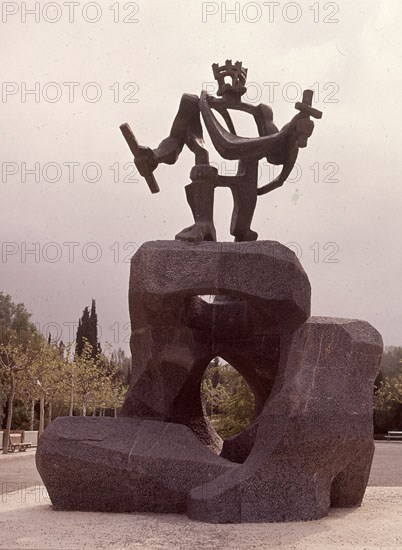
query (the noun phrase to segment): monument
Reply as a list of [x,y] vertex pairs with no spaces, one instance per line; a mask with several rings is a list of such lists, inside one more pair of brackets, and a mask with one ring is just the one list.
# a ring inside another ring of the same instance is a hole
[[[185,513],[192,519],[215,523],[226,522],[293,521],[317,519],[327,514],[329,507],[354,507],[362,503],[374,452],[372,411],[373,387],[382,351],[382,338],[376,330],[365,321],[310,316],[310,282],[294,252],[276,241],[257,241],[257,233],[250,228],[258,197],[284,184],[294,165],[299,149],[305,147],[314,127],[311,117],[319,119],[322,113],[312,107],[312,92],[306,89],[295,117],[279,131],[273,122],[272,110],[268,106],[243,103],[247,72],[240,62],[227,61],[224,66],[212,65],[218,84],[217,98],[202,92],[200,97],[184,93],[169,136],[155,150],[140,146],[127,124],[120,127],[135,157],[136,165],[153,192],[160,190],[153,172],[160,162],[174,164],[185,144],[196,156],[185,193],[194,217],[194,224],[178,233],[174,241],[146,242],[132,258],[129,291],[133,375],[120,418],[58,418],[46,429],[38,445],[37,465],[55,509],[124,512],[154,512]],[[245,430],[223,442],[210,423],[202,404],[200,392],[202,376],[211,359],[220,355],[244,376],[255,396],[255,419]],[[230,231],[236,242],[217,242],[213,218],[214,188],[220,186],[230,187],[234,202]],[[236,176],[222,176],[209,162],[209,154],[203,142],[202,118],[213,144],[223,158],[239,160]],[[237,136],[229,110],[240,110],[253,115],[260,137],[248,138]],[[258,161],[265,157],[271,163],[284,166],[279,176],[264,186],[257,187]],[[216,118],[214,110],[222,116],[226,129]],[[203,300],[204,295],[214,295],[212,303]]]

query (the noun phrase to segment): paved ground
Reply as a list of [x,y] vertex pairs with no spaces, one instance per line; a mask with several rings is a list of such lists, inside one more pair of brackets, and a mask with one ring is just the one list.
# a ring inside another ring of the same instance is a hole
[[51,508],[48,496],[35,469],[33,452],[11,456],[0,456],[0,485],[2,492],[0,499],[0,550],[99,550],[111,548],[115,550],[213,550],[218,549],[255,550],[320,550],[324,548],[330,550],[402,550],[402,442],[377,442],[375,456],[370,483],[362,507],[348,510],[331,510],[329,517],[312,522],[269,524],[213,525],[193,522],[185,516],[146,514],[110,514],[69,512],[54,512]]
[[395,486],[402,487],[402,441],[388,442],[375,441],[375,446],[376,448],[369,481],[369,485],[374,486]]
[[28,494],[16,493],[0,500],[0,549],[9,550],[167,550],[323,550],[402,550],[401,506],[402,488],[369,487],[363,505],[354,509],[332,509],[328,517],[316,521],[272,524],[266,523],[259,524],[213,525],[191,521],[185,515],[161,514],[114,514],[67,512],[56,512],[52,510],[44,495],[37,492]]
[[24,453],[20,453],[7,455],[0,455],[0,494],[6,493],[12,491],[23,488],[26,488],[42,484],[42,481],[36,469],[34,458],[35,454],[34,450],[28,450]]

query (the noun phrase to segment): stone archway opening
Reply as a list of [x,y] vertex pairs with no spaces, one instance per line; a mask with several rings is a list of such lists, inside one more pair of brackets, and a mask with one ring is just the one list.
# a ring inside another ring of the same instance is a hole
[[242,432],[254,420],[255,404],[255,399],[252,391],[244,377],[232,366],[220,357],[215,357],[209,364],[204,373],[201,383],[201,397],[203,408],[213,427],[222,439],[226,440]]
[[205,294],[201,295],[198,295],[198,299],[199,298],[204,302],[208,304],[213,304],[216,298],[216,295],[210,295]]

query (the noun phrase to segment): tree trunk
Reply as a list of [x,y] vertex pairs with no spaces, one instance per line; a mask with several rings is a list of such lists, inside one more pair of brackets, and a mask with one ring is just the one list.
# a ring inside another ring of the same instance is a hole
[[70,401],[69,416],[71,417],[73,416],[74,402],[74,386],[72,382],[70,389]]
[[82,409],[82,416],[84,416],[85,418],[87,410],[85,399],[84,398]]
[[30,425],[30,431],[32,431],[34,430],[35,412],[35,401],[34,397],[32,397],[31,402],[31,406]]
[[41,391],[40,402],[40,408],[39,425],[38,437],[39,439],[44,430],[45,412],[45,395],[43,391]]
[[10,393],[8,401],[7,414],[6,427],[3,433],[3,454],[8,454],[9,442],[11,428],[12,424],[13,410],[13,405],[15,394],[15,382],[14,375],[11,371],[10,386]]
[[114,417],[117,418],[117,407],[114,407]]
[[96,408],[94,408],[92,414],[93,417],[97,416],[96,415]]
[[48,426],[51,423],[52,419],[52,401],[49,401],[48,406]]

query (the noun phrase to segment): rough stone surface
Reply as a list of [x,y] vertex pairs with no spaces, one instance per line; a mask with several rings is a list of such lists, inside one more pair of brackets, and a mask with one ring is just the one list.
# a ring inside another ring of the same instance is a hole
[[37,467],[46,486],[54,507],[61,510],[88,510],[115,512],[154,512],[185,513],[187,496],[191,489],[237,466],[213,453],[196,438],[189,428],[182,425],[140,419],[120,418],[75,418],[63,417],[55,420],[44,432],[36,456]]
[[[126,416],[138,416],[183,423],[191,427],[201,440],[218,453],[223,443],[204,415],[200,395],[200,383],[206,367],[214,357],[221,356],[242,374],[255,394],[256,416],[260,413],[272,388],[280,356],[281,340],[310,316],[310,283],[295,254],[275,240],[250,243],[203,243],[196,245],[174,241],[158,241],[144,244],[132,259],[129,300],[132,329],[131,346],[133,361],[133,378],[122,412]],[[201,299],[202,295],[217,295],[215,301],[210,305]],[[245,459],[242,451],[238,461]]]
[[294,333],[282,358],[273,391],[258,420],[259,425],[254,445],[248,458],[238,470],[226,473],[191,491],[187,514],[194,519],[215,522],[268,521],[287,521],[316,519],[327,514],[330,506],[343,507],[357,506],[361,503],[368,480],[374,447],[372,413],[373,385],[382,349],[382,338],[368,323],[352,320],[312,317]]
[[[217,523],[310,520],[326,515],[330,506],[345,507],[360,505],[366,488],[373,452],[372,396],[382,348],[382,339],[375,329],[363,321],[310,316],[310,283],[294,253],[277,242],[188,244],[175,241],[145,243],[132,259],[129,297],[132,332],[133,377],[122,412],[124,419],[61,419],[51,424],[39,442],[37,464],[55,508],[83,510],[185,512],[193,519]],[[245,377],[256,398],[254,422],[239,435],[222,442],[207,418],[201,402],[200,385],[206,367],[215,356],[223,357]],[[207,304],[202,295],[215,295],[213,302]]]

